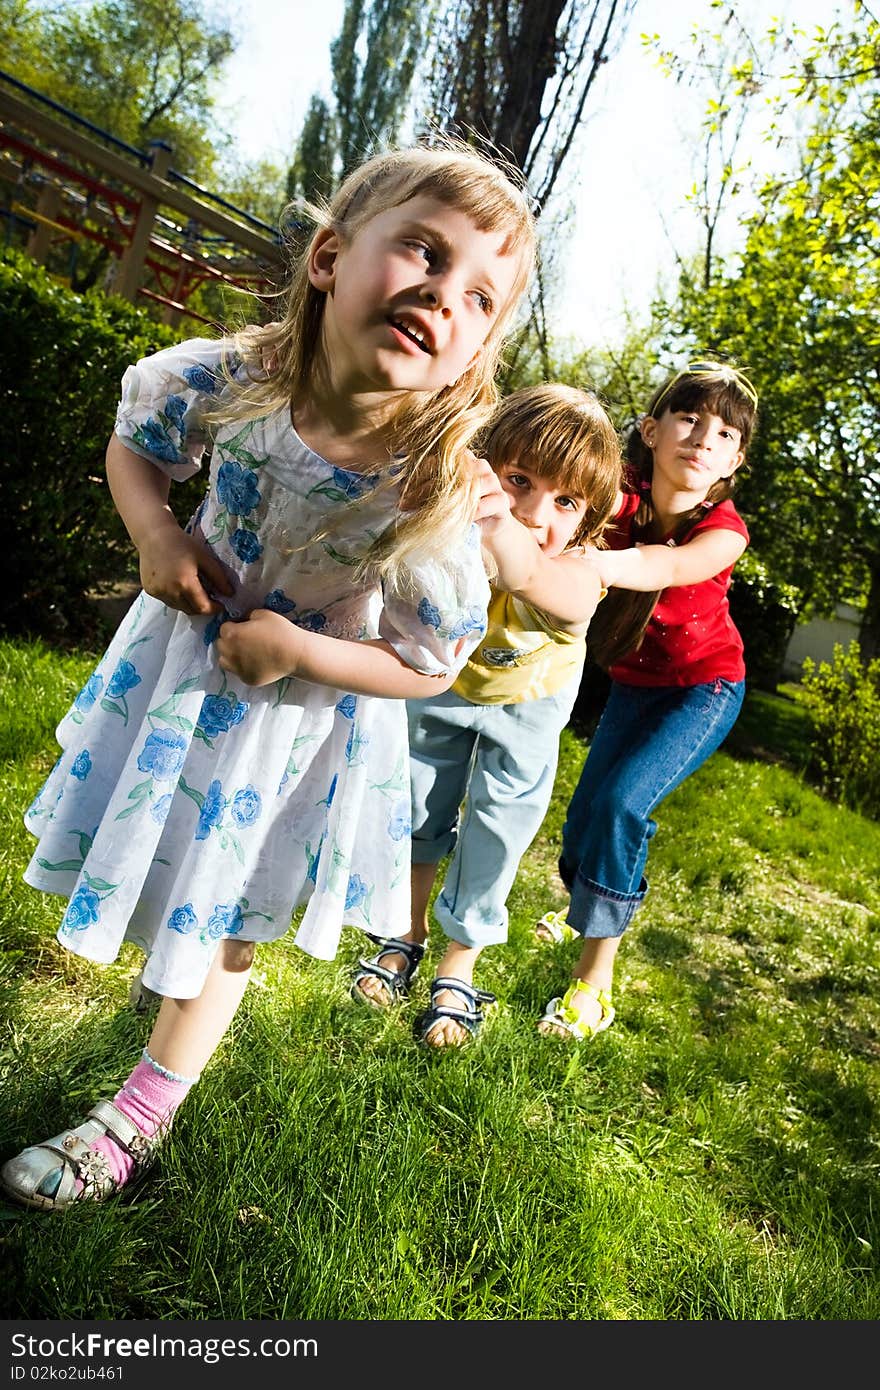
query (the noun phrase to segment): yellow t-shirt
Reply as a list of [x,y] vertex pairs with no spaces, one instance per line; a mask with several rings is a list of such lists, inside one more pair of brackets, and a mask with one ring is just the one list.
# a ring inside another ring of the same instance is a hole
[[553,695],[576,677],[582,668],[586,654],[586,633],[575,633],[555,627],[546,614],[507,592],[497,590],[492,586],[486,635],[473,653],[452,687],[456,693],[475,704],[517,703]]

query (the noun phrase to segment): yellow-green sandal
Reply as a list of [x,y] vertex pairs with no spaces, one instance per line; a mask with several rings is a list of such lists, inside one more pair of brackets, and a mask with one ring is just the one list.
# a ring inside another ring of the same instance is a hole
[[[616,1012],[609,992],[585,981],[575,980],[563,996],[551,999],[538,1023],[551,1023],[564,1030],[570,1037],[579,1042],[590,1041],[612,1025]],[[584,993],[599,1003],[601,1011],[599,1022],[593,1026],[583,1022],[574,1004],[577,993]]]
[[576,939],[579,935],[567,920],[567,909],[556,911],[549,911],[535,924],[535,935],[540,940],[549,940],[558,944],[562,942]]

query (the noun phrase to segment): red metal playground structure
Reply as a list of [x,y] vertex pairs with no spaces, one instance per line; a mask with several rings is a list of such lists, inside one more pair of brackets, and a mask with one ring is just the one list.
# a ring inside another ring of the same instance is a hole
[[149,153],[133,148],[0,71],[0,181],[7,186],[0,202],[8,243],[23,244],[29,255],[70,283],[83,243],[97,244],[108,253],[101,285],[134,303],[141,296],[160,306],[163,320],[174,325],[184,316],[214,324],[214,320],[187,305],[194,292],[209,281],[258,294],[277,289],[286,255],[277,230],[171,169],[172,149],[160,141],[151,145]]

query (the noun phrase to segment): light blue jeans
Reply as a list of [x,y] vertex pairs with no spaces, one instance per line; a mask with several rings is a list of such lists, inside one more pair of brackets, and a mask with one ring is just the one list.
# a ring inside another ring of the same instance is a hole
[[614,683],[565,817],[559,873],[571,894],[568,922],[585,937],[617,937],[624,932],[649,888],[644,873],[649,843],[658,828],[650,815],[660,802],[708,759],[732,729],[742,705],[746,683],[718,680],[690,687],[636,687]]
[[556,695],[516,704],[477,705],[450,691],[434,699],[408,701],[412,798],[412,862],[436,864],[452,853],[442,889],[435,900],[434,915],[447,936],[465,946],[479,948],[507,940],[508,916],[506,902],[521,859],[543,821],[553,789],[561,731],[568,721],[579,684],[576,680]]

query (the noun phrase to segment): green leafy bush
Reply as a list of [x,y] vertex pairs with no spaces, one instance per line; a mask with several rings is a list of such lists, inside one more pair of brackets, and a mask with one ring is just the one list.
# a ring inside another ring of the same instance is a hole
[[778,682],[787,645],[797,618],[800,596],[796,587],[772,580],[766,566],[754,552],[747,548],[738,562],[734,572],[730,592],[731,615],[743,639],[747,681],[749,685],[773,692]]
[[[9,248],[0,254],[0,460],[5,531],[0,560],[0,631],[58,641],[89,640],[96,621],[84,596],[91,591],[104,592],[137,572],[134,550],[112,503],[104,472],[104,453],[113,428],[122,375],[131,362],[187,335],[151,319],[145,311],[95,289],[79,295],[57,284],[40,266]],[[172,490],[172,503],[179,518],[190,514],[205,485],[199,477]]]
[[851,642],[847,648],[835,643],[832,662],[816,663],[808,657],[803,664],[803,702],[809,714],[812,726],[810,772],[819,779],[824,789],[846,805],[876,819],[880,813],[880,658],[863,665],[858,642]]

